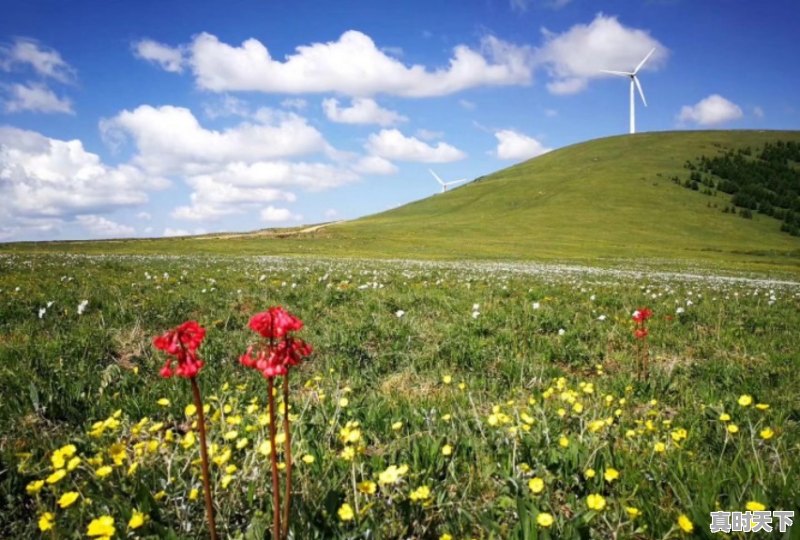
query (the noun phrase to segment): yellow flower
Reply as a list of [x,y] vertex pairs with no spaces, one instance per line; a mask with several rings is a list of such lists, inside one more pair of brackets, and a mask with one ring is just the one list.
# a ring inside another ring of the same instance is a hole
[[605,508],[606,504],[606,500],[602,495],[598,494],[590,494],[587,498],[587,505],[591,510],[601,511]]
[[760,431],[760,435],[762,439],[767,440],[771,439],[774,435],[774,431],[769,427],[767,427]]
[[139,511],[134,511],[128,523],[128,529],[136,529],[142,526],[145,522],[148,516]]
[[541,493],[544,489],[545,485],[543,479],[538,477],[531,478],[528,483],[528,486],[532,493],[537,494]]
[[426,486],[420,486],[420,487],[411,492],[409,498],[415,502],[424,501],[430,498],[430,488]]
[[121,443],[115,443],[110,446],[108,451],[115,465],[120,466],[123,462],[127,456],[127,453],[125,445]]
[[576,414],[580,414],[584,409],[583,405],[579,402],[577,402],[573,404],[572,409]]
[[188,496],[188,499],[192,501],[197,500],[199,496],[199,490],[196,488],[192,488]]
[[568,447],[570,443],[569,439],[565,436],[561,436],[559,439],[559,444],[562,448],[566,448]]
[[759,502],[755,501],[748,501],[746,504],[746,510],[753,512],[754,511],[762,511],[766,510],[766,506],[763,504]]
[[453,540],[453,536],[447,533],[443,533],[439,538],[439,540]]
[[731,420],[731,419],[730,415],[726,413],[722,413],[721,415],[720,413],[719,419],[720,421],[727,422]]
[[395,431],[399,430],[403,427],[403,423],[401,421],[397,421],[392,424],[391,428]]
[[369,481],[363,481],[357,484],[358,491],[365,494],[372,495],[376,493],[377,486],[375,482]]
[[687,438],[688,434],[687,430],[683,428],[679,428],[671,432],[671,437],[673,441],[677,443]]
[[235,440],[238,436],[238,432],[234,430],[230,431],[229,431],[224,434],[223,439],[227,441]]
[[112,468],[109,466],[105,466],[101,467],[95,471],[96,476],[100,478],[103,478],[107,476],[112,473]]
[[183,437],[180,444],[185,449],[192,447],[196,442],[196,438],[193,431],[187,431]]
[[196,414],[197,410],[196,406],[194,404],[190,404],[185,407],[184,412],[186,416],[192,416]]
[[442,382],[446,385],[448,385],[452,383],[452,376],[450,375],[444,375],[442,379]]
[[596,473],[594,469],[590,468],[589,468],[584,471],[584,475],[587,479],[591,479],[595,477]]
[[666,449],[666,445],[662,442],[656,442],[654,445],[654,451],[658,453],[664,453]]
[[79,495],[77,492],[72,491],[64,493],[59,499],[57,504],[63,509],[67,508],[70,506],[78,499]]
[[604,475],[605,480],[610,483],[619,478],[619,473],[616,469],[612,468],[609,468],[605,470]]
[[355,449],[351,446],[347,446],[341,451],[340,456],[340,457],[346,461],[351,461],[354,459],[355,455]]
[[114,518],[108,515],[104,515],[91,521],[87,528],[87,536],[94,537],[109,537],[109,538],[115,534],[114,522]]
[[686,533],[690,533],[694,530],[694,526],[690,519],[684,514],[682,514],[677,518],[677,523],[679,527],[682,531]]
[[163,490],[161,490],[153,495],[153,497],[156,501],[160,501],[166,498],[167,497],[167,493]]
[[65,460],[63,455],[58,449],[51,455],[51,459],[52,469],[56,470],[64,468],[65,464]]
[[161,398],[157,400],[157,404],[163,407],[169,406],[170,404],[170,400],[166,398]]
[[51,485],[58,482],[66,476],[67,472],[63,469],[59,469],[47,477],[46,482]]
[[738,400],[738,404],[743,407],[746,407],[752,404],[753,400],[752,396],[745,394],[740,396]]
[[769,409],[770,406],[767,404],[763,403],[759,403],[754,406],[759,410],[764,411],[768,409]]
[[44,485],[44,480],[36,480],[29,483],[26,487],[26,492],[30,495],[36,494],[41,490]]
[[727,427],[727,431],[732,434],[734,434],[738,432],[739,430],[738,426],[735,424],[729,424]]
[[549,528],[553,524],[554,520],[553,516],[548,513],[542,512],[537,515],[536,521],[538,525],[545,528]]
[[351,506],[347,503],[343,503],[337,512],[338,516],[341,521],[349,521],[353,520],[354,516],[354,512]]
[[450,456],[452,453],[452,446],[448,444],[447,444],[443,446],[441,451],[442,455],[446,456]]
[[626,512],[630,519],[634,519],[640,516],[642,512],[638,509],[634,507],[625,507]]
[[315,459],[315,457],[314,456],[310,454],[306,454],[301,458],[304,463],[306,464],[310,464],[314,463]]
[[266,457],[270,455],[271,453],[271,445],[270,441],[266,440],[259,445],[257,452],[261,454]]
[[345,397],[343,397],[339,399],[338,403],[339,407],[344,408],[346,408],[349,404],[349,399]]
[[228,486],[234,478],[231,474],[227,474],[222,477],[221,481],[221,485],[222,489],[227,489]]
[[409,467],[403,465],[399,467],[392,465],[385,470],[379,474],[378,483],[382,485],[393,484],[399,481],[400,477],[406,473]]
[[39,518],[38,522],[38,526],[41,532],[45,532],[53,528],[54,524],[54,520],[55,516],[50,512],[44,512]]
[[67,464],[67,471],[73,471],[81,463],[81,459],[78,457],[72,457]]
[[131,476],[135,474],[137,471],[139,466],[139,462],[134,462],[128,467],[127,472],[126,471],[127,476]]

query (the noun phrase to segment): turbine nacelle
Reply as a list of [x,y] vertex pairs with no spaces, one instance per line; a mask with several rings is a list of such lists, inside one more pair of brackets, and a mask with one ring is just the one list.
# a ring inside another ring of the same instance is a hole
[[640,70],[656,50],[654,47],[631,72],[608,70],[599,70],[603,73],[607,73],[613,75],[626,77],[630,78],[630,132],[631,134],[635,133],[635,93],[637,89],[644,105],[647,106],[646,98],[643,92],[642,86],[637,75]]

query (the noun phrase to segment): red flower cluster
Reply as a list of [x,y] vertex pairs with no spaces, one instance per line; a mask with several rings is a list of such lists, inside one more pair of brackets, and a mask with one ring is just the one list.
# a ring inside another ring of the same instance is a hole
[[634,332],[635,339],[644,339],[648,335],[648,331],[645,326],[645,322],[652,317],[653,313],[649,308],[645,307],[636,310],[632,317],[633,321],[638,325]]
[[288,368],[297,365],[304,358],[310,356],[313,350],[311,346],[300,339],[289,336],[290,332],[300,330],[303,326],[302,321],[280,307],[274,307],[255,315],[249,320],[249,327],[270,341],[253,356],[253,347],[248,347],[247,352],[240,357],[240,364],[261,371],[264,377],[285,376],[288,372]]
[[[167,378],[175,375],[187,378],[195,377],[203,366],[203,362],[197,355],[197,350],[205,336],[205,329],[195,321],[187,321],[176,328],[154,338],[153,343],[156,348],[165,352],[169,355],[165,364],[159,372],[161,376]],[[178,367],[173,371],[172,364],[177,359]]]

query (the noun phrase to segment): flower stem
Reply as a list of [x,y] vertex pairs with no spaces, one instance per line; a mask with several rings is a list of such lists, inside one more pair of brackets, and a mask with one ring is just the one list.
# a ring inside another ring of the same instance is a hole
[[208,460],[205,424],[203,406],[199,388],[195,378],[191,376],[190,380],[194,399],[194,403],[198,414],[198,428],[200,436],[200,447],[205,504],[211,540],[217,540],[217,535],[214,514],[214,510],[211,492],[210,479]]
[[286,374],[283,378],[283,396],[284,416],[283,423],[285,438],[285,453],[286,474],[285,495],[283,521],[283,529],[284,537],[288,538],[292,490],[292,469],[291,436],[289,414],[289,374],[287,370]]
[[272,477],[273,503],[273,540],[279,540],[281,536],[280,494],[279,489],[280,489],[277,465],[276,430],[275,425],[274,382],[274,377],[268,377],[268,394],[269,416],[270,421],[269,425],[270,445],[271,452],[270,453]]

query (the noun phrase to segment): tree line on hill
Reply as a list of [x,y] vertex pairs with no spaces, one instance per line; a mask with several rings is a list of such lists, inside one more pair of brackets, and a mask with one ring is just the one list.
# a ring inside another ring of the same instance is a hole
[[689,172],[689,176],[682,180],[677,176],[672,179],[674,183],[714,197],[720,192],[730,195],[730,205],[726,204],[722,212],[727,213],[738,213],[741,217],[751,219],[754,212],[782,221],[781,230],[795,236],[800,236],[800,143],[792,141],[778,141],[773,143],[766,143],[760,150],[749,147],[736,150],[728,150],[718,156],[710,157],[702,155],[695,161],[687,160],[684,166]]

